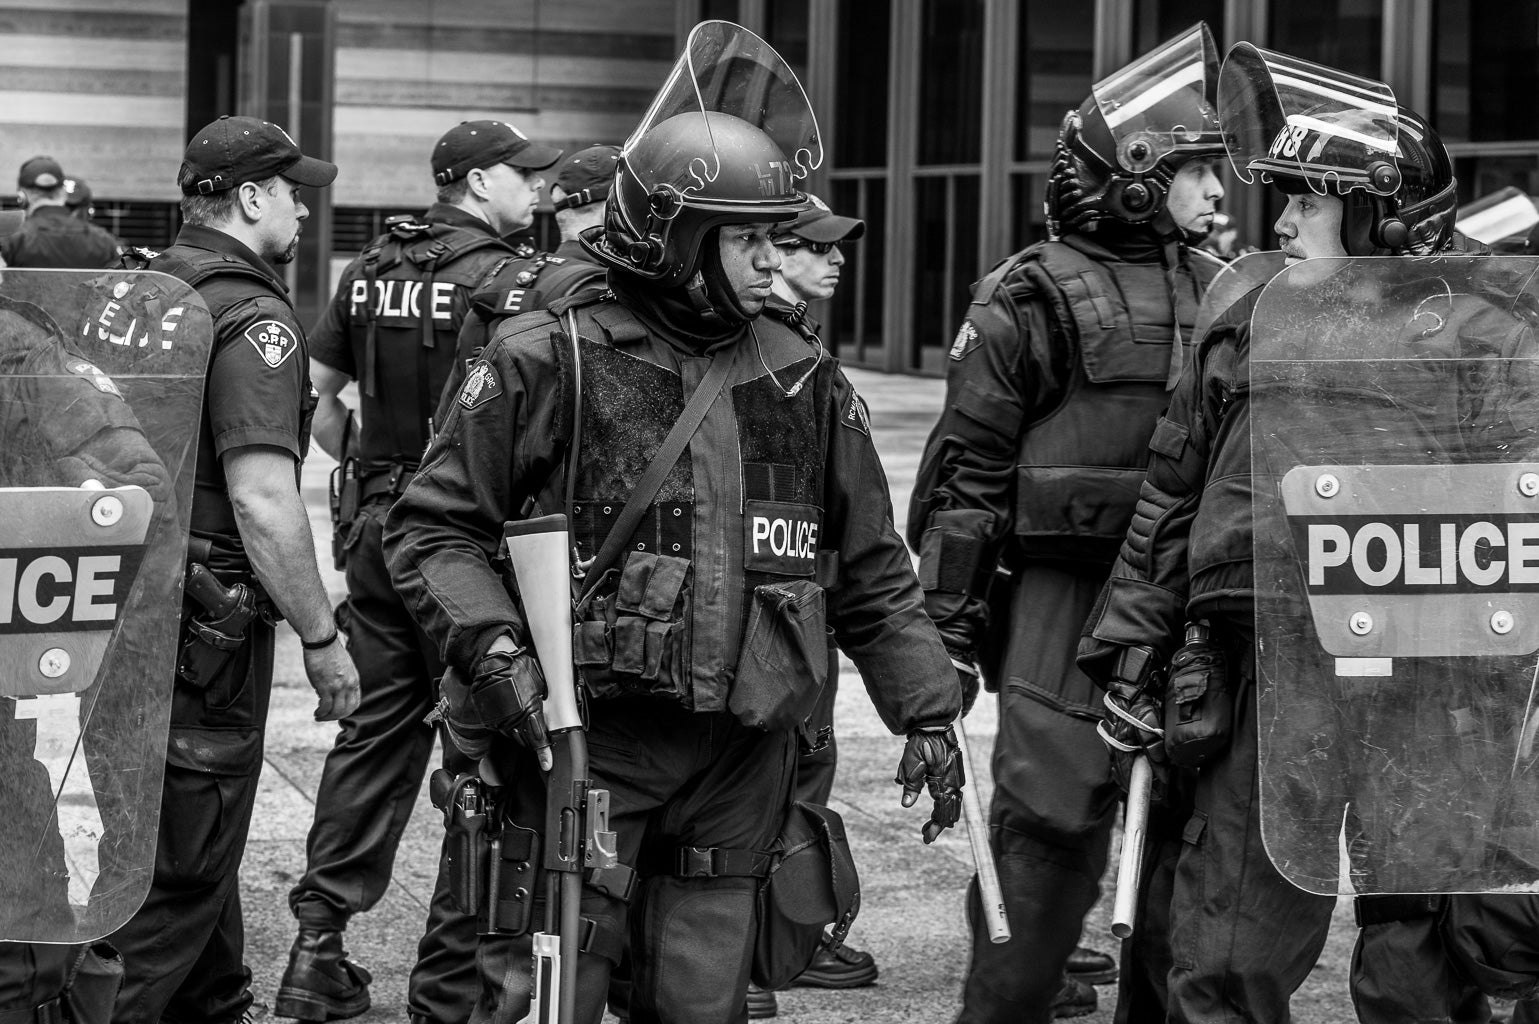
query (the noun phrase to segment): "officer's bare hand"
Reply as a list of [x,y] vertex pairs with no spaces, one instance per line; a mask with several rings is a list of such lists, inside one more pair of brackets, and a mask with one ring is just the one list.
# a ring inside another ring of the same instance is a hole
[[339,636],[324,647],[314,650],[304,649],[304,664],[308,680],[318,696],[318,705],[314,716],[317,721],[335,721],[346,717],[355,711],[360,701],[360,690],[358,673],[350,654]]
[[909,734],[895,781],[903,787],[902,807],[912,807],[917,801],[922,787],[926,788],[934,801],[930,819],[923,827],[922,834],[925,844],[932,843],[944,829],[955,825],[961,816],[961,791],[965,781],[961,755],[953,728],[947,727],[941,730],[917,730]]

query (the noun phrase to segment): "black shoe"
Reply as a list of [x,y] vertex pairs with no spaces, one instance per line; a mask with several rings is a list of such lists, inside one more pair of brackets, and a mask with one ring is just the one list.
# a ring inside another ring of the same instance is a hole
[[747,993],[748,1018],[753,1019],[774,1018],[778,1013],[778,1002],[775,992],[763,989],[750,982]]
[[373,978],[366,969],[350,960],[342,947],[342,932],[301,928],[291,950],[289,965],[281,980],[274,1003],[274,1016],[320,1022],[354,1017],[369,1009],[370,1000],[367,986]]
[[857,950],[829,937],[825,937],[810,965],[792,981],[790,985],[836,989],[855,988],[873,984],[878,979],[878,969],[870,953]]
[[1059,992],[1055,995],[1051,1008],[1053,1019],[1077,1017],[1096,1012],[1098,1000],[1096,991],[1092,986],[1072,977],[1065,975]]
[[1083,947],[1077,947],[1069,956],[1064,970],[1072,977],[1089,985],[1108,985],[1116,982],[1118,977],[1118,968],[1116,960],[1111,955]]

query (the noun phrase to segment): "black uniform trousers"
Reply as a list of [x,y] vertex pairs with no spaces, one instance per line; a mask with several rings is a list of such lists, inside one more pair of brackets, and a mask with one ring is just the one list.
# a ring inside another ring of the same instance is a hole
[[[756,922],[755,902],[760,878],[744,876],[678,878],[672,869],[680,846],[766,850],[780,831],[791,796],[796,744],[793,734],[748,729],[727,712],[695,714],[670,701],[634,697],[592,702],[587,737],[594,787],[610,791],[611,825],[618,835],[619,861],[642,875],[630,904],[585,885],[581,913],[594,921],[609,955],[583,954],[580,960],[575,1021],[596,1024],[604,1013],[611,968],[628,939],[631,964],[630,1019],[634,1024],[733,1024],[747,1020],[746,995]],[[532,940],[528,935],[483,937],[477,960],[483,987],[471,1024],[512,1024],[526,1016],[530,997]],[[515,759],[499,759],[513,793],[503,797],[515,822],[543,831],[543,780],[529,755],[520,751]],[[543,921],[543,906],[536,903],[535,922]]]
[[[380,539],[389,497],[383,496],[360,509],[355,541],[346,567],[347,609],[344,619],[350,652],[360,674],[361,700],[354,714],[342,720],[340,734],[326,758],[317,796],[315,818],[307,840],[307,870],[289,895],[290,906],[302,927],[344,931],[351,916],[375,907],[389,885],[400,840],[414,808],[434,742],[434,729],[423,722],[436,701],[434,682],[443,671],[436,654],[400,600],[391,583]],[[408,989],[408,1010],[438,1022],[466,1021],[475,999],[475,920],[457,911],[447,892],[447,877],[441,870]],[[472,767],[450,744],[445,744],[445,766],[459,773]]]
[[[115,1024],[232,1024],[251,1006],[250,973],[244,963],[244,933],[238,879],[263,762],[259,731],[254,746],[245,739],[265,724],[273,673],[274,629],[258,618],[252,624],[246,640],[201,694],[180,681],[173,710],[171,744],[163,782],[155,870],[149,894],[136,914],[109,938],[125,957],[126,977],[112,1016]],[[207,758],[179,756],[177,747],[182,742],[239,750]],[[196,733],[178,729],[197,720]],[[201,713],[188,707],[201,696]],[[219,734],[228,728],[228,741]]]
[[1008,943],[993,944],[981,922],[975,885],[969,895],[969,918],[973,923],[972,957],[963,992],[962,1024],[1046,1022],[1052,1019],[1052,1002],[1061,987],[1065,963],[1078,944],[1084,918],[1098,898],[1119,796],[1108,753],[1097,733],[1100,692],[1074,663],[1079,634],[1103,582],[1104,573],[1034,562],[1017,571],[1009,621],[993,627],[1008,630],[1000,693],[999,729],[992,764],[995,788],[990,814],[990,838],[1013,936]]
[[[1275,868],[1262,842],[1255,673],[1249,658],[1231,656],[1230,669],[1235,692],[1235,718],[1231,745],[1197,773],[1193,814],[1184,827],[1170,910],[1173,965],[1169,980],[1169,1020],[1173,1022],[1245,1022],[1285,1024],[1290,1019],[1289,1000],[1314,967],[1326,940],[1337,897],[1308,892],[1293,885]],[[1214,624],[1214,640],[1233,652],[1255,649],[1250,627]]]

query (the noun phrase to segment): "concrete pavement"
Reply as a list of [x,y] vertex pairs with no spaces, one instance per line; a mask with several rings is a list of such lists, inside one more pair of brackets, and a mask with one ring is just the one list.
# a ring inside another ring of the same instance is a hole
[[[923,804],[905,812],[892,779],[902,745],[880,723],[851,665],[845,662],[836,712],[841,758],[832,804],[845,819],[862,876],[863,906],[849,942],[874,954],[882,972],[877,986],[844,992],[796,989],[780,994],[780,1019],[813,1024],[840,1022],[942,1022],[954,1019],[969,950],[962,897],[972,871],[968,842],[960,830],[949,831],[928,848],[919,841]],[[256,1020],[272,1019],[270,1008],[296,927],[286,905],[287,892],[304,869],[304,847],[322,762],[336,734],[335,726],[313,722],[314,697],[304,678],[297,639],[286,627],[280,631],[277,675],[266,745],[266,763],[242,875],[242,898],[247,924],[247,960],[253,970]],[[372,1010],[354,1020],[371,1024],[405,1024],[405,985],[432,890],[441,823],[423,788],[401,847],[392,886],[376,909],[353,920],[346,946],[374,975]],[[871,408],[874,435],[887,467],[895,511],[902,522],[923,442],[939,411],[943,385],[937,380],[850,370],[850,377]],[[1349,908],[1342,904],[1326,955],[1294,1005],[1299,1024],[1323,1024],[1353,1017],[1344,984],[1352,933]],[[342,597],[342,579],[331,569],[325,483],[334,463],[314,448],[304,470],[304,493],[315,531],[318,557],[334,600]],[[989,785],[986,764],[996,729],[995,704],[983,698],[966,721],[986,807]],[[1109,929],[1111,878],[1085,929],[1084,943],[1114,951]],[[1110,1022],[1115,989],[1100,988],[1101,1008],[1085,1022]]]

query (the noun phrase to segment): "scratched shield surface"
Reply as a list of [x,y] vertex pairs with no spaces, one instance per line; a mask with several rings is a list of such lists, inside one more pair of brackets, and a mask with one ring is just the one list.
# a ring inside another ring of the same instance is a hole
[[1250,386],[1262,832],[1269,855],[1285,876],[1304,889],[1332,894],[1344,878],[1357,893],[1539,890],[1539,781],[1535,764],[1539,667],[1539,299],[1534,259],[1461,257],[1310,260],[1287,267],[1261,294],[1251,322]]
[[208,311],[192,288],[159,272],[5,270],[0,277],[0,816],[0,940],[79,943],[106,935],[128,919],[147,893],[153,867],[173,675],[177,657],[181,586],[211,327]]

